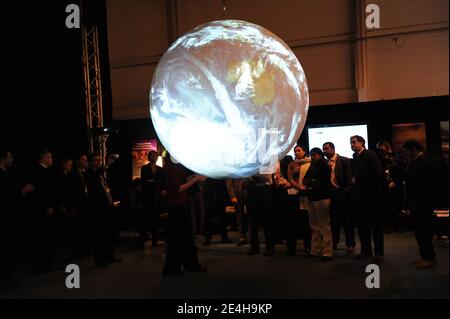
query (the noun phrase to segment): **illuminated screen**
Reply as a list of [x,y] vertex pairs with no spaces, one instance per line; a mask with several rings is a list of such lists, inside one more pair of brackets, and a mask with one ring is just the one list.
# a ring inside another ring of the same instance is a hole
[[368,138],[367,125],[350,125],[346,126],[332,126],[312,128],[308,128],[308,132],[309,148],[311,149],[315,147],[322,149],[323,144],[326,142],[330,142],[334,143],[336,152],[340,155],[347,157],[352,158],[353,154],[350,145],[350,137],[355,135],[359,135],[363,137],[366,141],[366,147],[368,147]]
[[294,145],[302,132],[308,111],[309,97],[305,74],[297,58],[290,48],[279,38],[269,31],[255,24],[238,20],[222,20],[207,23],[196,28],[182,36],[173,43],[160,60],[154,73],[150,94],[150,113],[153,124],[159,139],[173,158],[192,171],[212,178],[233,178],[246,177],[261,172],[261,168],[275,164],[278,157],[283,157]]

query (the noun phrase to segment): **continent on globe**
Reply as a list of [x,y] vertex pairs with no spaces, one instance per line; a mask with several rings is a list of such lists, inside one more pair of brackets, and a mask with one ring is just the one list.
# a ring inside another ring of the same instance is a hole
[[266,69],[263,61],[260,59],[257,61],[253,60],[235,61],[230,62],[227,75],[227,80],[232,83],[236,83],[235,89],[236,95],[243,95],[239,93],[244,91],[245,95],[251,99],[255,105],[260,106],[271,102],[275,94],[275,89],[274,76],[272,71]]

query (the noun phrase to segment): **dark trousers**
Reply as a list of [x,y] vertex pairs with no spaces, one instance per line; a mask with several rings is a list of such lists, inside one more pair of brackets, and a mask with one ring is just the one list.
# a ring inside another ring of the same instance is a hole
[[71,212],[64,216],[64,223],[65,227],[64,242],[68,244],[71,250],[72,258],[77,259],[89,256],[91,252],[90,250],[90,246],[92,242],[91,227],[91,223],[87,220],[86,207],[82,210],[78,208],[76,212]]
[[431,261],[435,260],[435,253],[433,244],[432,239],[432,231],[433,211],[429,209],[412,209],[412,219],[415,236],[417,242],[419,247],[420,254],[422,259],[426,260]]
[[226,218],[225,205],[215,205],[211,207],[205,207],[205,216],[204,235],[206,241],[211,241],[213,233],[219,232],[222,240],[223,241],[229,241],[228,237],[227,224]]
[[[357,226],[361,244],[361,253],[372,256],[374,254],[378,256],[384,256],[384,236],[382,228],[382,216],[380,213],[380,203],[358,202],[360,203],[356,203],[356,209],[355,214],[357,217]],[[372,239],[374,247],[372,251]]]
[[225,210],[226,205],[223,201],[219,201],[208,206],[209,201],[206,200],[205,203],[207,204],[205,208],[205,224],[204,228],[205,234],[205,241],[211,241],[212,235],[219,232],[222,241],[228,241],[227,220],[227,216]]
[[352,220],[351,211],[351,203],[349,202],[348,195],[343,191],[338,190],[332,193],[331,199],[330,210],[330,221],[333,239],[333,246],[336,247],[340,240],[341,228],[345,229],[344,230],[345,236],[345,243],[346,247],[355,247],[354,232],[354,224]]
[[303,239],[304,243],[304,248],[305,252],[310,252],[311,248],[311,228],[309,222],[309,216],[307,210],[300,210],[299,203],[299,197],[296,195],[288,196],[287,208],[285,214],[284,222],[286,233],[287,248],[289,252],[294,253],[296,252],[296,247],[297,239],[299,238]]
[[115,211],[114,207],[104,207],[106,208],[96,210],[93,217],[94,228],[93,226],[94,256],[94,260],[96,264],[103,264],[108,263],[115,259],[114,250],[115,242],[115,238],[117,233],[117,229]]
[[273,233],[275,244],[281,244],[287,237],[287,233],[285,221],[285,216],[287,215],[288,205],[288,194],[286,189],[280,188],[275,188],[274,191],[273,208],[272,221],[272,225]]
[[76,225],[75,236],[73,246],[74,255],[77,257],[80,256],[80,257],[89,256],[93,253],[93,228],[92,217],[88,215],[90,213],[86,205],[82,208],[78,209],[78,213],[77,218],[79,224]]
[[138,230],[140,237],[140,241],[143,243],[149,239],[148,233],[150,228],[152,240],[153,245],[158,243],[158,237],[160,221],[160,211],[158,206],[153,202],[150,203],[144,203],[144,207],[139,211],[138,222]]
[[296,249],[297,234],[296,227],[296,218],[295,218],[298,213],[299,209],[299,201],[298,196],[288,196],[288,203],[287,208],[285,211],[285,216],[284,221],[286,233],[287,249],[288,247],[289,252],[295,253]]
[[261,187],[248,190],[247,207],[249,216],[250,236],[250,244],[252,248],[259,249],[258,232],[258,228],[259,224],[263,224],[264,232],[266,249],[273,249],[275,246],[275,242],[273,226],[273,206],[274,192],[271,186],[264,187]]
[[46,215],[45,213],[33,218],[32,227],[30,234],[31,236],[30,241],[33,246],[31,254],[32,262],[35,269],[41,271],[47,271],[52,269],[56,252],[57,240],[57,226],[58,218],[54,215]]
[[181,271],[182,266],[186,269],[192,269],[198,267],[199,265],[196,248],[192,232],[190,210],[190,203],[169,207],[168,211],[167,232],[167,253],[163,269],[163,273],[172,273]]
[[191,194],[190,200],[190,204],[192,224],[193,234],[200,234],[205,235],[205,214],[206,216],[205,210],[203,190],[199,190],[198,192]]
[[17,221],[15,218],[10,218],[6,217],[0,219],[0,250],[2,253],[0,260],[0,282],[10,282],[15,279],[15,275],[18,271],[19,265],[19,229]]
[[304,243],[304,249],[306,253],[310,253],[311,251],[312,239],[312,230],[309,221],[309,214],[308,210],[303,210],[301,209],[299,213],[299,222],[301,233],[301,238],[303,239]]
[[238,201],[236,205],[236,219],[237,227],[239,232],[240,240],[244,241],[247,240],[248,222],[247,214],[245,213],[244,208],[243,198],[242,197],[238,197],[237,199]]
[[394,230],[399,230],[401,226],[399,217],[401,209],[402,203],[402,197],[401,192],[395,189],[391,190],[386,190],[383,196],[382,209],[383,207],[383,226],[388,227],[394,228]]

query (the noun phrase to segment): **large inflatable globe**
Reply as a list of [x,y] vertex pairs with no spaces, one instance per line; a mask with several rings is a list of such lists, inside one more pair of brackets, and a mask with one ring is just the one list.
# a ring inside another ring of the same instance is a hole
[[287,45],[273,33],[259,26],[248,22],[235,20],[222,20],[207,23],[196,28],[176,40],[162,57],[154,73],[150,96],[150,113],[153,124],[159,139],[174,159],[193,171],[212,178],[235,178],[246,177],[259,173],[263,173],[290,150],[298,140],[305,123],[309,100],[307,84],[304,72],[297,58]]

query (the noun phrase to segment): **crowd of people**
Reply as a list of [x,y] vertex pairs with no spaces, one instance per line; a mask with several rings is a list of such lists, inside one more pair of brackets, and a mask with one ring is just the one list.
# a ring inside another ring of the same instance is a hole
[[[141,168],[141,178],[133,182],[133,200],[136,212],[136,227],[139,234],[138,246],[141,250],[149,241],[155,249],[161,243],[161,214],[167,212],[165,223],[166,260],[162,272],[164,276],[182,276],[185,271],[206,272],[206,268],[198,260],[195,238],[203,234],[205,247],[213,244],[213,235],[219,234],[223,243],[232,243],[228,236],[230,221],[225,208],[232,206],[235,213],[233,222],[239,234],[237,246],[249,245],[248,255],[260,254],[259,229],[263,227],[265,248],[263,256],[271,257],[277,244],[284,244],[288,256],[296,255],[297,239],[303,239],[304,256],[324,262],[332,261],[339,246],[343,229],[345,248],[348,254],[354,254],[356,258],[381,263],[384,257],[384,233],[401,230],[400,210],[409,209],[420,255],[414,266],[420,270],[437,265],[432,239],[432,225],[435,193],[433,187],[436,170],[425,154],[423,146],[414,140],[403,144],[403,161],[394,155],[388,142],[379,140],[376,152],[367,149],[364,138],[354,135],[350,140],[350,146],[354,153],[352,160],[338,154],[332,141],[309,150],[299,144],[294,148],[295,158],[287,156],[280,160],[272,174],[257,174],[248,178],[225,180],[212,179],[192,173],[166,156],[163,169],[156,165],[159,154],[153,151],[148,154],[149,163]],[[117,207],[117,196],[110,186],[112,182],[111,169],[114,158],[109,155],[104,166],[100,154],[82,155],[75,161],[68,159],[62,160],[59,167],[51,169],[53,162],[52,152],[45,150],[41,151],[33,168],[19,179],[12,174],[13,153],[4,149],[0,153],[0,237],[0,244],[5,257],[0,263],[0,281],[11,287],[18,287],[18,274],[26,264],[39,271],[53,270],[57,244],[63,243],[70,248],[71,258],[76,259],[92,256],[96,267],[106,267],[112,263],[122,261],[114,253],[115,242],[120,226]],[[356,252],[355,228],[359,236],[359,253]]]
[[[184,270],[206,270],[199,264],[193,239],[195,235],[203,234],[205,247],[211,245],[213,233],[220,235],[222,243],[230,243],[227,228],[230,224],[225,209],[230,205],[234,207],[236,227],[239,234],[237,246],[249,245],[248,255],[260,254],[259,229],[263,228],[265,248],[263,255],[268,257],[273,255],[276,244],[284,244],[288,256],[296,255],[297,239],[303,239],[305,257],[316,258],[322,262],[332,261],[339,246],[342,228],[345,238],[345,249],[356,258],[377,263],[384,262],[384,234],[394,231],[402,232],[403,223],[400,219],[401,212],[406,210],[410,215],[421,257],[415,262],[415,268],[422,269],[434,267],[436,262],[432,239],[433,210],[436,206],[436,189],[440,175],[445,175],[444,171],[437,169],[425,155],[423,146],[414,140],[403,144],[403,160],[394,155],[388,142],[383,140],[378,142],[376,152],[368,150],[361,135],[350,138],[350,146],[354,153],[352,160],[337,154],[333,142],[327,142],[320,148],[313,148],[309,152],[299,144],[295,148],[295,160],[288,155],[278,163],[273,174],[258,174],[248,178],[227,180],[217,180],[190,173],[179,164],[167,160],[166,173],[157,184],[164,193],[155,192],[160,202],[165,201],[169,215],[168,230],[168,253],[163,274],[169,276],[181,276]],[[359,253],[356,252],[355,228],[359,236]],[[143,183],[156,181],[143,179]]]
[[95,266],[105,267],[111,263],[121,261],[114,254],[114,242],[118,229],[118,221],[112,194],[107,182],[108,170],[103,167],[103,160],[99,154],[81,155],[75,162],[70,159],[63,159],[59,167],[53,167],[53,156],[50,150],[40,150],[35,164],[19,176],[11,173],[14,161],[12,152],[3,149],[0,154],[0,248],[3,255],[0,264],[0,281],[13,288],[19,286],[19,273],[24,271],[43,272],[57,269],[54,261],[59,246],[69,247],[71,260],[94,256]]

